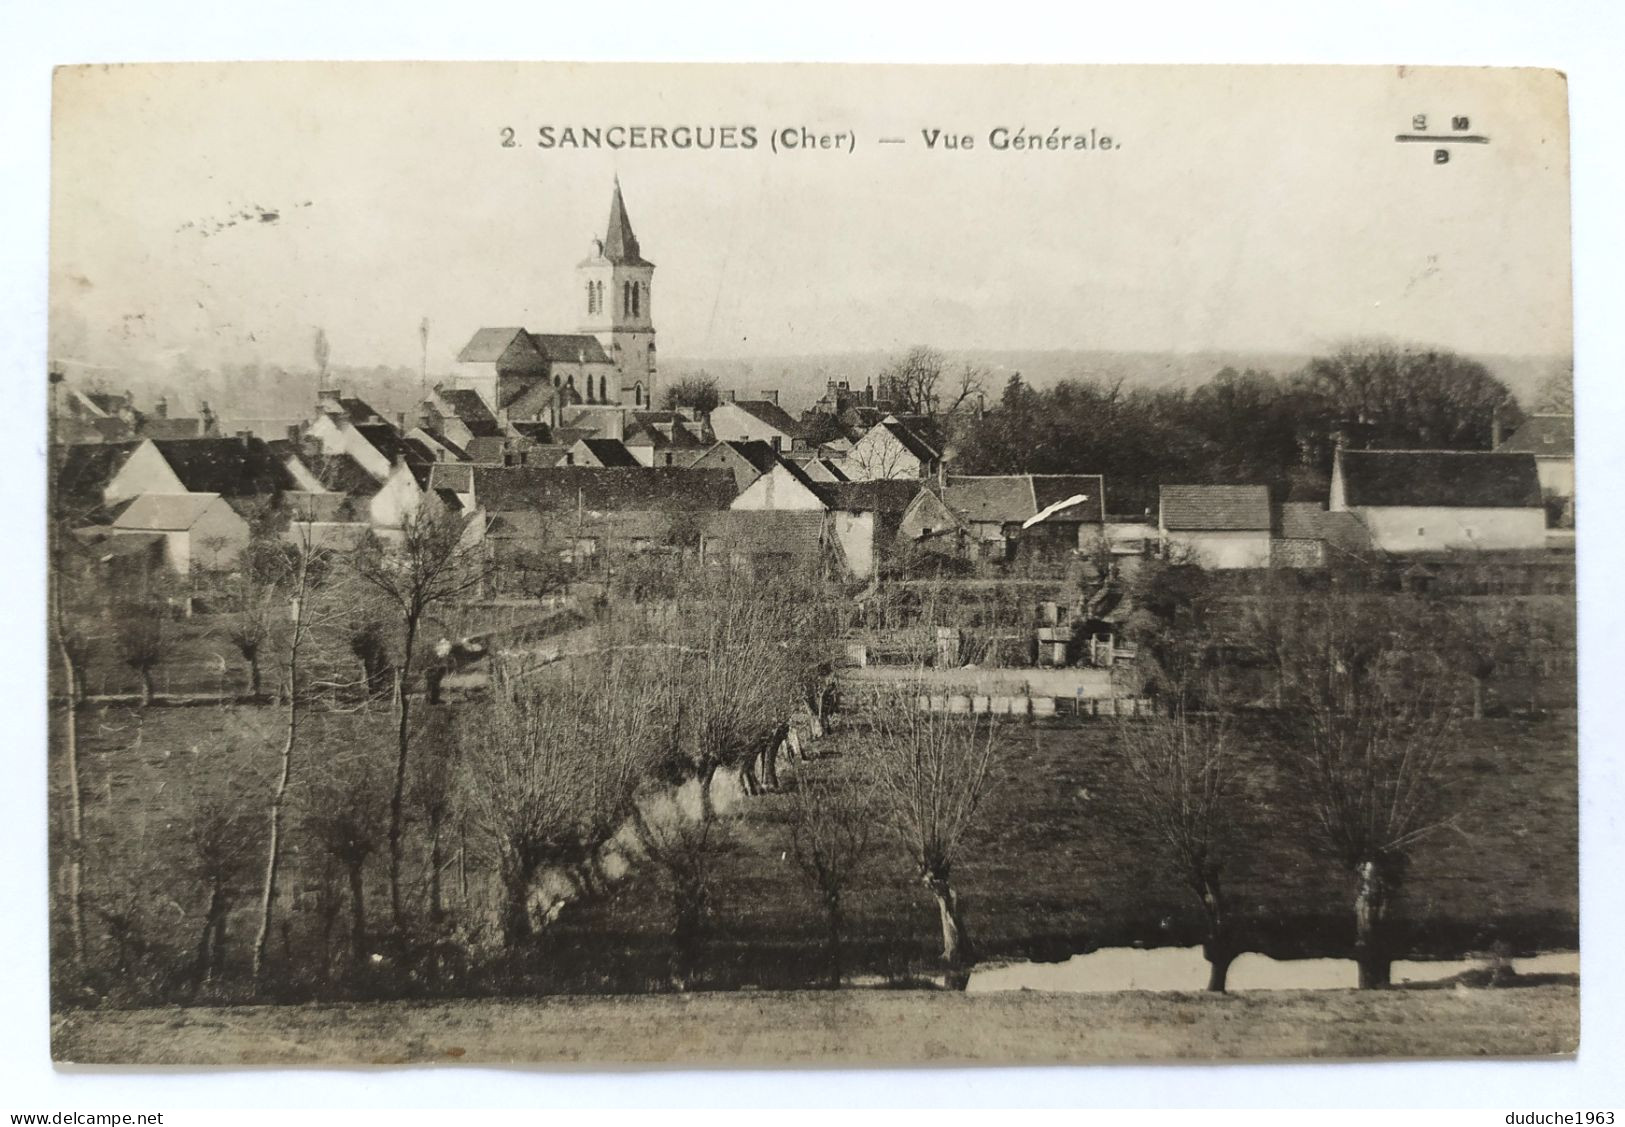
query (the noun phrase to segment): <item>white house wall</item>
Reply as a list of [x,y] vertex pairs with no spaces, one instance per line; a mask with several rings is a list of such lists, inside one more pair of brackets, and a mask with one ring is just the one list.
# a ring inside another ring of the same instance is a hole
[[217,499],[207,507],[190,529],[190,554],[192,563],[205,570],[223,570],[234,565],[249,541],[250,530],[246,521],[225,501]]
[[1166,535],[1169,543],[1185,547],[1192,552],[1195,562],[1204,568],[1217,569],[1266,568],[1271,564],[1271,538],[1268,530],[1246,530],[1242,531],[1190,531],[1170,532]]
[[1358,515],[1371,535],[1374,546],[1387,552],[1434,551],[1453,549],[1497,550],[1545,547],[1546,520],[1543,508],[1356,507],[1352,510]]
[[379,491],[369,500],[369,518],[376,529],[400,529],[407,517],[416,512],[422,498],[422,493],[410,471],[405,465],[397,465],[392,468]]
[[110,480],[104,490],[104,500],[111,505],[148,493],[184,493],[188,491],[154,444],[149,440],[136,448],[120,469]]
[[759,477],[735,498],[729,507],[735,510],[824,511],[826,507],[822,501],[786,470],[780,463]]
[[1575,489],[1574,459],[1570,458],[1545,458],[1537,457],[1537,472],[1543,493],[1561,497],[1573,497]]
[[833,522],[835,536],[842,550],[851,573],[855,579],[867,579],[873,576],[875,569],[876,518],[873,512],[835,512]]

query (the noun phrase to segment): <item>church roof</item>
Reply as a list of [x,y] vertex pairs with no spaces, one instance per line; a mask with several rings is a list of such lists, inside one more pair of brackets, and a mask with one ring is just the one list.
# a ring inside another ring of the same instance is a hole
[[608,364],[612,361],[597,338],[588,334],[565,334],[527,333],[539,353],[548,361],[569,363]]
[[616,179],[603,249],[603,257],[614,265],[653,266],[641,257],[639,245],[628,217],[620,185]]
[[481,327],[471,338],[458,355],[458,362],[495,362],[501,360],[517,336],[526,336],[526,344],[530,340],[522,327]]

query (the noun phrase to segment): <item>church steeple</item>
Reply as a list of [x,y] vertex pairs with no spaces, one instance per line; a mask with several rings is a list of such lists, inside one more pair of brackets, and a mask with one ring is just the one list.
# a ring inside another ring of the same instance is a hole
[[581,331],[596,336],[616,368],[620,385],[619,402],[642,409],[652,401],[656,369],[655,332],[652,317],[652,277],[655,265],[644,259],[628,215],[618,177],[614,185],[607,228],[603,239],[594,238],[592,255],[576,268],[584,293],[584,317],[580,323]]
[[611,264],[625,266],[651,266],[641,256],[638,242],[627,213],[621,187],[617,176],[615,180],[606,235],[603,244],[602,254]]

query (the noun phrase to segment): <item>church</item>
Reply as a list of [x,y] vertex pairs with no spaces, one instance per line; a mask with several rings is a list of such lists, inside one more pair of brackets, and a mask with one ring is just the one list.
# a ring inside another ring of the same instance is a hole
[[522,327],[486,327],[478,330],[460,352],[452,387],[476,392],[501,423],[543,422],[556,427],[567,421],[569,409],[582,405],[647,410],[653,403],[656,359],[651,303],[653,264],[642,257],[617,177],[613,191],[606,234],[593,240],[592,253],[576,267],[582,310],[576,333],[534,332]]

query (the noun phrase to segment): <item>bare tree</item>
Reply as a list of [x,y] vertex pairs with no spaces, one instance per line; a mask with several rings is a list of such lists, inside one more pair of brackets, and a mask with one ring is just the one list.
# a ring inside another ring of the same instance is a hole
[[404,909],[401,893],[401,877],[405,794],[412,732],[410,716],[411,679],[420,630],[430,609],[480,590],[489,573],[489,556],[470,534],[471,519],[449,511],[431,493],[403,521],[399,536],[387,544],[371,536],[350,561],[356,575],[376,591],[396,615],[402,635],[397,669],[397,750],[394,785],[390,807],[389,850],[389,881],[392,916],[398,927],[403,921]]
[[60,672],[63,703],[61,742],[68,793],[66,859],[69,934],[73,960],[82,964],[85,955],[84,898],[85,841],[83,829],[84,809],[80,769],[79,722],[84,693],[83,682],[94,616],[87,604],[95,588],[84,553],[78,551],[54,514],[50,522],[49,629]]
[[1286,754],[1296,797],[1306,806],[1320,846],[1354,876],[1355,952],[1361,988],[1388,985],[1391,963],[1386,924],[1394,895],[1404,878],[1413,845],[1451,819],[1446,770],[1455,719],[1449,693],[1450,676],[1421,633],[1424,615],[1407,601],[1388,597],[1379,605],[1331,596],[1304,613],[1299,621],[1284,714]]
[[940,351],[926,346],[915,346],[903,357],[883,370],[880,377],[881,395],[891,399],[898,413],[927,416],[940,423],[951,419],[969,408],[980,406],[985,396],[989,373],[986,368],[966,360],[951,371],[948,361]]
[[446,919],[441,879],[446,865],[444,854],[444,831],[456,805],[456,777],[458,769],[458,745],[448,728],[448,715],[444,709],[428,709],[423,718],[419,741],[427,737],[428,751],[413,758],[409,780],[409,798],[424,820],[429,843],[428,876],[430,923],[438,928]]
[[315,543],[309,522],[295,526],[293,541],[276,553],[267,553],[266,567],[279,601],[288,608],[289,624],[284,644],[281,668],[284,699],[284,734],[269,808],[265,867],[260,893],[260,919],[254,947],[252,970],[256,982],[264,981],[282,858],[283,828],[307,690],[306,652],[316,631],[328,623],[330,610],[322,605],[330,572],[329,554]]
[[364,741],[358,745],[334,747],[315,774],[303,800],[302,830],[320,853],[330,858],[341,868],[347,880],[351,913],[350,942],[352,969],[365,966],[369,943],[365,891],[365,866],[384,844],[387,830],[388,761]]
[[1458,598],[1441,605],[1435,620],[1439,637],[1452,655],[1452,663],[1467,673],[1471,694],[1471,718],[1478,721],[1484,718],[1490,680],[1504,663],[1520,634],[1528,636],[1513,605],[1499,598],[1482,599]]
[[868,859],[874,815],[870,796],[861,781],[839,781],[806,771],[799,773],[791,792],[790,852],[811,890],[818,898],[826,923],[826,962],[829,987],[838,989],[842,983],[842,939],[845,922],[845,897]]
[[173,649],[175,639],[170,624],[170,610],[165,599],[156,596],[122,601],[113,609],[115,641],[121,660],[139,676],[141,688],[140,703],[143,708],[150,706],[154,696],[154,672]]
[[996,727],[990,717],[956,715],[919,708],[919,692],[909,691],[879,705],[862,751],[872,772],[877,806],[912,859],[920,882],[933,898],[940,914],[944,963],[952,973],[967,967],[975,959],[952,875],[969,830],[992,783],[999,746]]
[[495,844],[504,895],[502,929],[505,944],[511,948],[527,943],[534,934],[531,900],[536,880],[547,866],[573,866],[591,857],[631,814],[650,751],[650,716],[636,681],[622,675],[623,664],[611,657],[582,670],[548,670],[528,675],[517,669],[500,669],[493,678],[491,698],[461,732],[462,798],[472,820]]
[[1160,848],[1172,873],[1196,896],[1205,918],[1204,955],[1210,965],[1208,990],[1223,993],[1230,964],[1238,952],[1221,884],[1222,842],[1239,796],[1234,787],[1235,774],[1229,748],[1230,737],[1224,720],[1216,715],[1197,715],[1178,704],[1169,716],[1120,721],[1116,734],[1121,778],[1130,816]]
[[229,912],[239,898],[249,894],[259,843],[258,826],[230,784],[207,786],[199,779],[192,784],[185,826],[185,851],[182,858],[191,878],[200,885],[205,897],[204,920],[198,939],[195,960],[196,981],[205,986],[222,974]]

